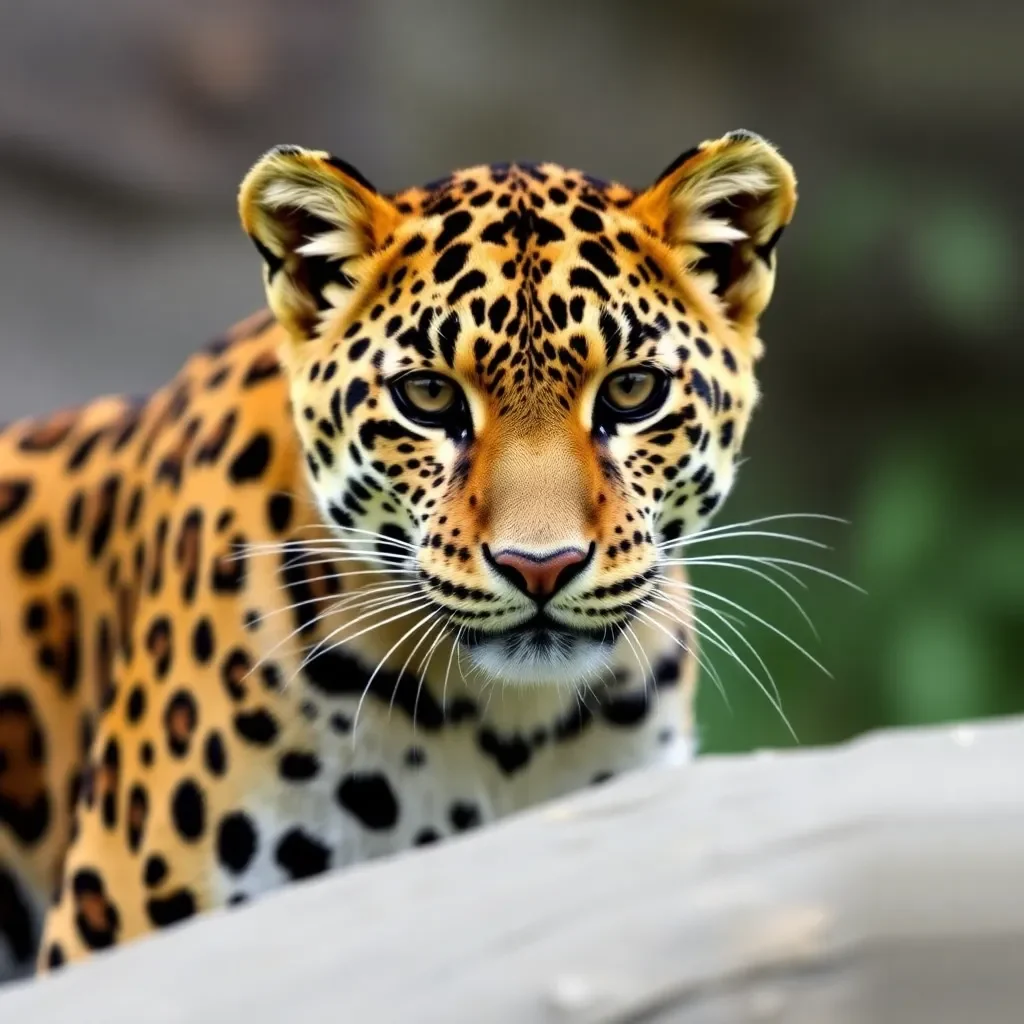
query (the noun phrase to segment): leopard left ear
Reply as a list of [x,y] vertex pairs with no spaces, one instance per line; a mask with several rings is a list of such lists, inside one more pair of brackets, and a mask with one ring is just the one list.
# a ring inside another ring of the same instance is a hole
[[242,223],[264,261],[264,279],[268,301],[277,318],[298,341],[314,336],[323,312],[342,304],[359,283],[371,256],[402,221],[402,213],[351,166],[325,152],[280,145],[265,155],[249,172],[240,186],[239,210]]
[[756,333],[758,319],[770,300],[775,278],[777,243],[793,215],[797,199],[795,174],[789,163],[767,141],[747,131],[734,131],[719,139],[707,141],[679,156],[651,187],[635,198],[629,210],[678,253],[684,270],[702,277],[722,304],[725,313],[742,333]]

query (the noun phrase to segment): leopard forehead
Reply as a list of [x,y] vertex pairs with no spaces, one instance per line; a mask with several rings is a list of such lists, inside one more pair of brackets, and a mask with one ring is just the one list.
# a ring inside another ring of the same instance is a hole
[[[455,371],[496,399],[496,412],[557,405],[567,410],[588,368],[656,356],[658,340],[672,333],[680,345],[692,334],[708,335],[708,325],[684,305],[685,281],[674,269],[672,255],[649,227],[625,212],[635,195],[630,189],[550,164],[537,165],[497,165],[464,170],[428,187],[409,190],[395,198],[396,207],[409,217],[398,238],[388,239],[375,274],[358,302],[345,307],[343,336],[349,361],[358,361],[376,341],[381,347],[370,354],[376,369],[387,373],[419,367]],[[735,369],[744,356],[739,347],[724,355],[719,369]]]

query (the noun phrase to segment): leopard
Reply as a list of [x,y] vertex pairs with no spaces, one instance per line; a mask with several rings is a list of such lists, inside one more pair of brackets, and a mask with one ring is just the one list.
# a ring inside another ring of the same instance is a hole
[[8,976],[54,969],[337,868],[434,844],[634,770],[688,761],[698,745],[693,706],[701,661],[693,596],[678,546],[705,528],[730,492],[759,388],[760,322],[774,289],[778,243],[796,208],[795,172],[773,143],[737,130],[687,150],[640,190],[548,162],[473,166],[426,185],[388,193],[330,152],[280,145],[256,162],[239,187],[239,217],[259,256],[268,305],[189,358],[172,381],[144,398],[111,397],[4,427],[0,437],[0,967]]

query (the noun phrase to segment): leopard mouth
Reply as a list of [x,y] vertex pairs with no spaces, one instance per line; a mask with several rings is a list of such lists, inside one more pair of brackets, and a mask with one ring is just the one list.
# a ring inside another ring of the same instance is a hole
[[490,676],[509,683],[579,682],[606,670],[609,657],[627,623],[622,622],[595,629],[582,629],[560,623],[541,610],[532,617],[515,626],[500,631],[486,632],[480,630],[464,631],[459,643],[468,651],[473,663]]
[[579,642],[589,642],[613,647],[626,625],[624,621],[598,628],[578,628],[557,621],[543,610],[538,610],[532,617],[517,625],[499,631],[485,632],[478,629],[465,631],[461,640],[464,647],[471,648],[494,643],[502,645],[512,654],[516,649],[540,652],[564,650]]

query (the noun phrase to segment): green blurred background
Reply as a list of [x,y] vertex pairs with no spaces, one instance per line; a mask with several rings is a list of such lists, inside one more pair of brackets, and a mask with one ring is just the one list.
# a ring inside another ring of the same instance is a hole
[[[234,222],[234,186],[252,160],[272,143],[291,142],[333,149],[386,190],[424,181],[462,164],[515,158],[552,159],[641,187],[693,142],[743,126],[772,138],[795,164],[801,183],[801,208],[781,250],[778,294],[765,322],[764,394],[737,489],[720,522],[787,512],[821,512],[849,519],[851,526],[809,520],[788,525],[833,546],[832,552],[763,539],[715,546],[716,551],[799,558],[858,582],[867,597],[810,572],[800,597],[821,634],[818,641],[781,593],[748,573],[708,566],[695,578],[794,636],[832,671],[831,680],[773,632],[757,626],[747,632],[779,684],[785,710],[803,744],[833,742],[873,727],[1024,711],[1024,563],[1021,260],[1022,10],[1019,4],[938,0],[869,0],[843,5],[810,0],[723,0],[701,4],[655,0],[176,0],[36,0],[4,12],[0,42],[0,341],[0,420],[114,390],[147,391],[171,374],[190,350],[262,302],[256,260]],[[699,704],[704,750],[732,750],[794,742],[777,714],[745,673],[711,654],[721,672],[732,710],[706,679]]]

